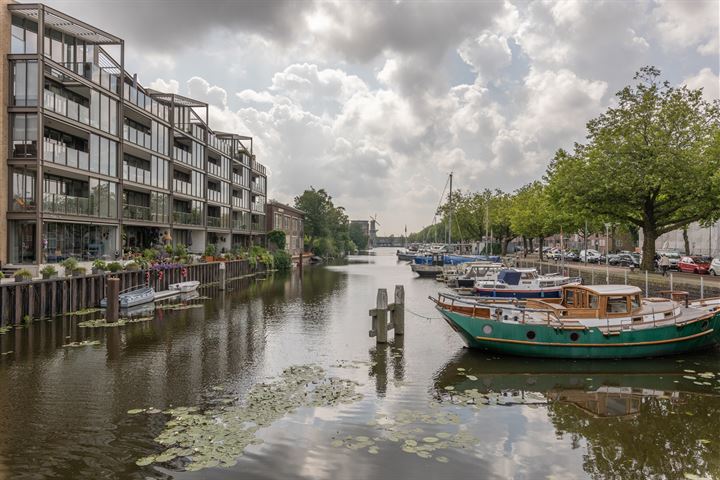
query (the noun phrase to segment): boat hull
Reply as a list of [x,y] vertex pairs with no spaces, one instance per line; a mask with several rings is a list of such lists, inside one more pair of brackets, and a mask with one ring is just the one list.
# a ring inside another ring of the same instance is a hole
[[440,265],[431,265],[415,264],[411,264],[411,270],[415,273],[422,277],[436,278],[438,274],[443,273],[443,267]]
[[479,318],[437,307],[446,321],[462,338],[468,347],[501,354],[532,357],[586,359],[639,358],[682,354],[716,346],[720,343],[720,312],[682,325],[671,324],[657,327],[624,331],[617,335],[607,335],[597,328],[590,328],[585,330],[556,328],[546,325],[507,323],[494,320]]
[[477,296],[492,298],[515,298],[519,299],[538,298],[561,298],[562,287],[553,288],[536,290],[522,290],[506,289],[502,290],[498,289],[491,289],[475,288],[473,293]]

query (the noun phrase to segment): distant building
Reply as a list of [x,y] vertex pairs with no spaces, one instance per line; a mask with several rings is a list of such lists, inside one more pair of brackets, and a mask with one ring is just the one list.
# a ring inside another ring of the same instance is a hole
[[[715,257],[720,256],[720,222],[717,222],[709,227],[703,227],[697,223],[693,223],[688,226],[688,239],[691,254],[704,255],[709,255]],[[659,236],[656,242],[656,249],[661,250],[677,250],[683,252],[685,251],[685,246],[682,229],[678,229]],[[642,232],[641,234],[641,245],[642,243]]]
[[286,250],[293,256],[298,255],[303,252],[304,244],[304,212],[288,205],[283,204],[274,200],[270,200],[266,205],[267,211],[267,231],[278,230],[283,231],[286,235]]
[[351,220],[350,223],[352,225],[359,225],[362,231],[363,235],[368,236],[369,238],[370,230],[370,222],[367,220]]

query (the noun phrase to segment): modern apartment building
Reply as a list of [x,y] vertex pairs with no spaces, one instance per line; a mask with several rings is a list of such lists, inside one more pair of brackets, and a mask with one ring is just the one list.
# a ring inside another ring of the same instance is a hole
[[1,72],[3,118],[0,122],[0,147],[7,157],[0,160],[0,185],[7,185],[7,195],[0,200],[0,261],[4,264],[35,264],[55,262],[71,256],[80,259],[111,258],[124,249],[142,249],[158,243],[185,244],[191,252],[201,253],[208,244],[215,244],[219,251],[260,242],[265,233],[266,168],[254,159],[252,137],[212,130],[208,123],[208,104],[185,97],[144,88],[125,69],[124,40],[44,5],[0,2],[0,52],[4,58]]

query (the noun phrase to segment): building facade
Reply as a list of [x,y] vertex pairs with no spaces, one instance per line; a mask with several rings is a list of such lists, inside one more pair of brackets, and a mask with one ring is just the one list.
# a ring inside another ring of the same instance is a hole
[[283,231],[286,235],[286,250],[292,256],[300,255],[304,249],[304,219],[305,213],[300,210],[273,200],[270,200],[267,205],[267,231],[278,230]]
[[71,256],[80,259],[111,258],[128,249],[140,250],[162,243],[185,244],[192,253],[202,253],[206,246],[214,243],[218,252],[262,241],[266,226],[265,213],[267,178],[265,167],[254,159],[252,137],[215,131],[208,124],[208,104],[188,98],[144,88],[125,69],[124,40],[44,5],[11,3],[2,0],[0,52],[3,58],[3,121],[0,126],[4,154],[0,182],[8,186],[7,197],[0,201],[1,226],[8,226],[1,238],[0,261],[14,265],[52,263]]

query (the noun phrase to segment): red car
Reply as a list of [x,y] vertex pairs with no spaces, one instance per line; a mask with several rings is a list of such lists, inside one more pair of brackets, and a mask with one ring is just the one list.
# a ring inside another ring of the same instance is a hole
[[682,272],[696,273],[701,274],[707,274],[710,268],[711,260],[709,257],[697,256],[683,256],[678,263],[678,269]]

